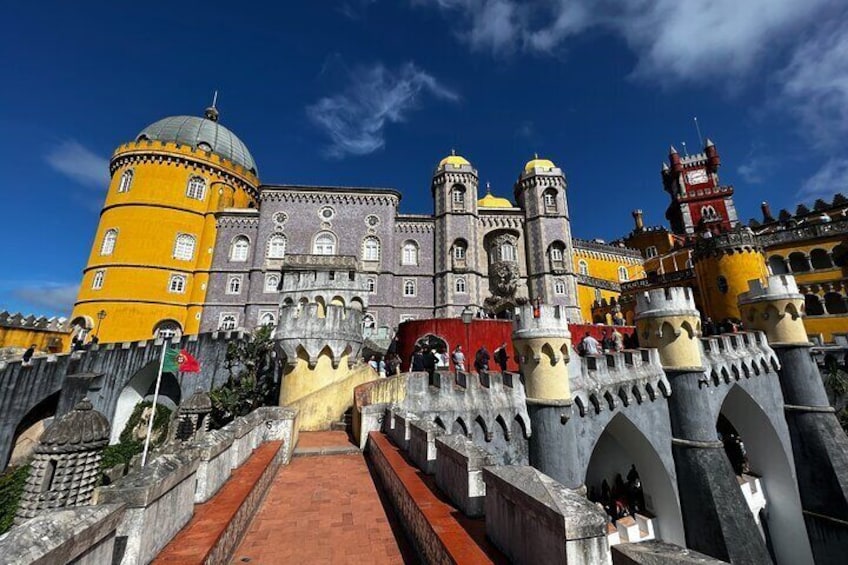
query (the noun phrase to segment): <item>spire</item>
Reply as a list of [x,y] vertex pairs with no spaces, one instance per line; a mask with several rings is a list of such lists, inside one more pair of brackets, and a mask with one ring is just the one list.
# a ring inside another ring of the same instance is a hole
[[539,159],[539,157],[537,152],[534,152],[534,159]]
[[456,152],[454,148],[452,148],[451,151],[451,156],[455,156],[456,154]]
[[678,153],[676,149],[672,144],[669,149],[669,154],[672,155],[676,154]]
[[714,145],[713,141],[709,138],[706,139],[705,148],[711,147],[714,147]]
[[490,183],[488,180],[486,183],[486,189],[487,195],[491,195],[491,192]]
[[212,105],[205,110],[205,117],[210,120],[217,122],[219,117],[219,113],[216,106],[217,104],[218,91],[215,89],[213,96]]
[[669,169],[668,163],[664,162],[662,164],[662,171],[668,171]]

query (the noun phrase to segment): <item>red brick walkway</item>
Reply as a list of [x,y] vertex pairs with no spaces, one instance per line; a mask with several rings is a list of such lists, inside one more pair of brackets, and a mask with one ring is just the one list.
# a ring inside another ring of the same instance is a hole
[[[414,561],[414,553],[401,533],[392,511],[384,508],[364,458],[361,454],[295,457],[291,463],[278,472],[261,507],[233,557],[233,564],[246,563],[268,565],[281,563],[316,564],[357,563],[396,564]],[[350,445],[344,432],[301,432],[298,447],[328,447]]]

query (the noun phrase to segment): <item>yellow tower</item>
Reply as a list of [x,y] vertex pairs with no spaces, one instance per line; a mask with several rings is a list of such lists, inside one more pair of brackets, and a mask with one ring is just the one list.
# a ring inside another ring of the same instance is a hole
[[571,396],[568,367],[571,338],[564,306],[558,305],[535,305],[525,304],[520,306],[519,314],[514,323],[512,338],[514,347],[519,360],[524,377],[527,397],[536,400],[571,401]]
[[135,140],[118,147],[110,162],[111,181],[71,319],[73,325],[105,342],[131,341],[176,333],[194,334],[198,332],[208,282],[216,231],[215,211],[225,208],[245,208],[256,206],[259,182],[255,163],[246,146],[230,131],[218,123],[218,112],[213,103],[203,117],[175,116],[160,120],[141,131]]
[[764,281],[768,275],[766,264],[761,248],[755,235],[748,228],[740,228],[707,238],[701,236],[697,240],[693,257],[703,313],[718,322],[728,319],[741,319],[737,301],[739,295],[749,289],[748,282],[753,279]]
[[760,280],[750,280],[750,290],[739,295],[739,304],[743,321],[748,328],[763,331],[771,345],[808,345],[809,341],[802,317],[804,309],[804,299],[793,276],[783,274],[768,277],[767,285],[763,285]]
[[651,290],[637,294],[636,323],[639,340],[642,347],[654,348],[658,349],[663,368],[673,370],[700,370],[703,366],[699,339],[701,335],[700,315],[695,305],[692,289],[685,287],[671,287]]

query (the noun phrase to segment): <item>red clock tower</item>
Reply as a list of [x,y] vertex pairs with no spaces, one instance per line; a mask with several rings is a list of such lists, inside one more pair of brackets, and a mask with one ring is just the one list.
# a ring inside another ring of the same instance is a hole
[[673,232],[680,235],[689,235],[705,230],[715,233],[719,233],[729,230],[739,223],[733,199],[733,187],[720,185],[718,174],[720,159],[715,146],[708,138],[703,152],[681,157],[674,147],[670,148],[669,163],[663,163],[662,174],[664,188],[671,197],[671,202],[666,212],[666,218],[670,223]]

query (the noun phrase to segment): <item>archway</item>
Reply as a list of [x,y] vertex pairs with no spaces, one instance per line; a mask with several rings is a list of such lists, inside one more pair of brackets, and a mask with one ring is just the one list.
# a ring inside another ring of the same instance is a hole
[[786,260],[782,256],[778,255],[773,255],[768,258],[768,265],[771,271],[771,275],[788,274],[789,272],[788,266]]
[[31,408],[23,418],[19,421],[12,439],[12,449],[8,461],[3,461],[2,469],[7,463],[11,466],[24,461],[31,455],[43,432],[50,424],[55,416],[61,392],[61,390],[50,395]]
[[[155,382],[159,364],[157,360],[149,363],[135,374],[125,386],[118,398],[112,423],[110,443],[114,444],[120,441],[120,435],[137,404],[146,399],[152,401],[155,388]],[[158,403],[173,410],[178,407],[181,399],[181,389],[175,377],[169,373],[163,373],[160,387]]]
[[[783,445],[767,414],[747,392],[738,385],[734,385],[725,398],[720,413],[738,433],[743,442],[747,458],[747,474],[759,477],[766,503],[762,516],[764,520],[763,529],[778,564],[812,563],[813,562],[795,479]],[[737,464],[737,471],[744,470]]]
[[623,478],[628,476],[634,465],[641,483],[645,509],[640,514],[654,516],[654,530],[656,538],[685,547],[685,537],[680,507],[672,480],[652,444],[624,414],[618,413],[613,417],[595,444],[587,469],[585,482],[592,498],[600,498],[602,482],[606,481],[612,487],[618,474]]
[[171,339],[175,338],[179,339],[182,335],[182,326],[176,320],[170,319],[160,320],[154,327],[153,332],[153,338]]
[[422,348],[428,348],[435,352],[448,352],[449,350],[447,341],[441,337],[431,334],[427,334],[416,340],[416,345]]

